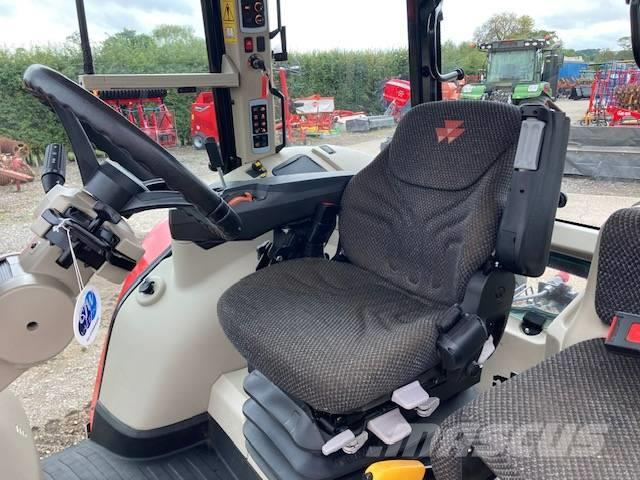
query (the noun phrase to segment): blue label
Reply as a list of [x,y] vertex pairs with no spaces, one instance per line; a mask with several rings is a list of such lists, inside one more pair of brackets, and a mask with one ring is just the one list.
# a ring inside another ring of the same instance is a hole
[[83,304],[82,309],[78,322],[78,327],[80,335],[84,336],[94,322],[96,318],[97,314],[97,299],[95,293],[92,291],[88,291],[85,296]]

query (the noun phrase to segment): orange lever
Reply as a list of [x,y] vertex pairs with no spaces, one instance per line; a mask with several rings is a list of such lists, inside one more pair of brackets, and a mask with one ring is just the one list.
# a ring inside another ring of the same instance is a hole
[[247,192],[244,192],[246,193],[237,196],[228,201],[228,205],[232,207],[238,205],[242,203],[246,203],[254,201],[254,197],[251,193]]

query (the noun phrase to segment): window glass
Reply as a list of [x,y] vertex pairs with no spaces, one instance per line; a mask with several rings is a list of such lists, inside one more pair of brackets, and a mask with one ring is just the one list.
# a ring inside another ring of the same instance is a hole
[[[557,212],[558,219],[599,228],[616,209],[633,206],[640,200],[640,71],[634,63],[630,43],[629,6],[622,0],[563,2],[547,0],[519,4],[516,10],[513,2],[505,0],[489,0],[482,3],[482,9],[477,9],[477,3],[470,0],[456,0],[446,3],[443,27],[443,62],[446,70],[461,66],[467,74],[462,98],[520,103],[542,96],[549,97],[571,118],[571,131],[563,188],[568,198],[568,204]],[[468,15],[469,8],[474,8],[475,15]]]
[[487,81],[491,83],[502,82],[532,81],[534,78],[534,72],[536,53],[533,49],[523,51],[511,51],[493,52],[491,60],[488,64]]

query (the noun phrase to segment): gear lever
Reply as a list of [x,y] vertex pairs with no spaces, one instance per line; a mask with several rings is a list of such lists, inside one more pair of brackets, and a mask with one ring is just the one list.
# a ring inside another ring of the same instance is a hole
[[223,166],[223,162],[221,154],[217,143],[214,138],[211,137],[206,139],[205,143],[205,147],[207,154],[209,158],[209,165],[211,170],[217,171],[221,182],[222,188],[226,190],[227,186],[224,177]]

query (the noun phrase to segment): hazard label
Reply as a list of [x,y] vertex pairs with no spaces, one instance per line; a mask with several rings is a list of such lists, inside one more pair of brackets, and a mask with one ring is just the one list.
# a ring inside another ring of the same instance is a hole
[[236,13],[235,0],[220,0],[223,23],[224,38],[226,43],[237,43],[237,34]]

